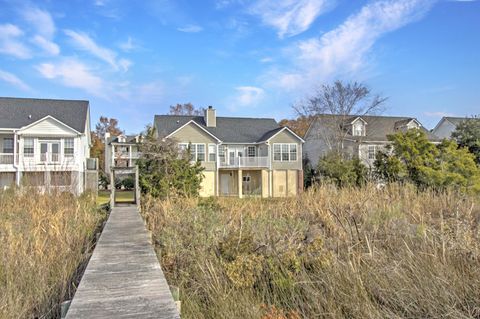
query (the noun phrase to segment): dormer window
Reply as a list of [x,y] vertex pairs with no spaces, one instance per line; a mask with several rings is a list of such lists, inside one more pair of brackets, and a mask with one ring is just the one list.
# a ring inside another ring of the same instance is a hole
[[355,136],[365,136],[365,126],[363,122],[361,121],[357,121],[353,123],[352,128],[352,135]]

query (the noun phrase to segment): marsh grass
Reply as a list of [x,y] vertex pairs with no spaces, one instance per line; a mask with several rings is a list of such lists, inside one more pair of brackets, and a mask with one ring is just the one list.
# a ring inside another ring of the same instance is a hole
[[42,194],[32,188],[12,189],[0,192],[0,318],[59,318],[59,304],[72,296],[81,271],[89,256],[95,232],[106,216],[105,212],[98,209],[93,194],[85,194],[78,198],[68,193],[54,192]]
[[414,187],[393,185],[378,191],[372,184],[362,188],[337,188],[326,184],[294,198],[282,199],[187,199],[163,201],[145,198],[143,202],[143,213],[153,234],[158,254],[169,283],[180,288],[182,304],[182,318],[253,318],[276,319],[319,318],[480,318],[480,202],[477,198],[450,192],[417,191]]

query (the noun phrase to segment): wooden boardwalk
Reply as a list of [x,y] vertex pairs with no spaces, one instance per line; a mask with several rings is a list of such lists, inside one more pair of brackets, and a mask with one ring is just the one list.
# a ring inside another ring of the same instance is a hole
[[148,236],[145,226],[136,206],[115,207],[112,211],[91,258],[67,313],[66,319],[84,318],[180,318],[165,278]]

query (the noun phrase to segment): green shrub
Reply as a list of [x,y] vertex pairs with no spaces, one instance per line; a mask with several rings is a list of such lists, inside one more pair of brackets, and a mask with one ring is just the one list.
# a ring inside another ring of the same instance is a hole
[[341,154],[335,152],[331,152],[324,157],[320,159],[317,170],[320,178],[322,178],[333,182],[337,185],[342,187],[345,186],[349,186],[353,185],[360,186],[364,185],[367,180],[368,174],[368,169],[361,162],[358,158],[347,159]]

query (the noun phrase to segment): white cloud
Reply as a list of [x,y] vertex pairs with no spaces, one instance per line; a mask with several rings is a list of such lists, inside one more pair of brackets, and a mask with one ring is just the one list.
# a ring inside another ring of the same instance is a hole
[[48,39],[52,39],[53,36],[56,30],[55,25],[53,19],[48,11],[42,10],[36,7],[29,6],[24,8],[21,13],[22,17],[29,23],[32,25],[37,33]]
[[108,99],[106,92],[106,87],[103,79],[93,73],[89,67],[83,63],[73,58],[67,58],[55,63],[43,63],[35,67],[44,78],[52,80],[57,80],[67,87],[79,88],[91,94]]
[[25,91],[31,90],[29,89],[31,88],[20,79],[15,75],[11,73],[1,70],[0,71],[0,80],[4,81],[8,83]]
[[269,57],[265,57],[261,59],[260,58],[260,62],[264,63],[268,63],[273,62],[273,58]]
[[31,53],[28,47],[23,44],[20,40],[21,37],[23,37],[24,33],[21,29],[14,25],[10,24],[4,24],[0,26],[0,53],[10,55],[22,59],[27,59],[31,57]]
[[131,62],[125,59],[121,59],[117,60],[117,53],[107,48],[102,47],[86,34],[82,32],[78,32],[71,30],[64,30],[65,34],[70,37],[74,44],[79,48],[88,52],[94,56],[107,63],[112,66],[115,70],[119,70],[120,68],[124,71],[127,71],[129,66],[131,65]]
[[250,13],[261,17],[263,23],[276,29],[280,38],[293,36],[301,33],[307,30],[316,19],[320,15],[331,9],[335,1],[331,0],[261,0],[254,4],[249,10]]
[[203,28],[201,26],[195,25],[186,25],[186,26],[178,28],[177,29],[178,31],[188,33],[197,33],[203,31]]
[[32,38],[32,42],[34,43],[41,48],[47,53],[51,55],[57,55],[60,53],[60,49],[58,45],[52,41],[48,40],[41,35],[37,35]]
[[235,106],[247,107],[256,105],[259,102],[263,99],[264,95],[264,91],[262,88],[251,86],[240,86],[235,88],[237,92],[237,94],[235,100]]
[[435,0],[381,0],[366,5],[357,13],[351,16],[338,27],[326,33],[319,38],[313,38],[295,43],[290,49],[293,66],[292,70],[282,71],[275,70],[269,73],[270,78],[275,78],[277,85],[289,89],[296,89],[306,84],[310,84],[321,81],[329,80],[333,77],[345,74],[351,74],[364,69],[368,65],[367,58],[377,40],[386,34],[402,27],[421,18],[432,6]]

